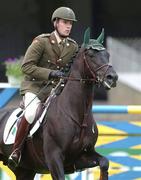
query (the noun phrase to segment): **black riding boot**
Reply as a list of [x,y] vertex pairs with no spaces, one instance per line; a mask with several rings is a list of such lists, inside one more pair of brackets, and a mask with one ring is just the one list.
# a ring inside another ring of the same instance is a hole
[[14,169],[17,167],[20,161],[21,157],[21,152],[23,148],[24,143],[29,131],[30,125],[27,121],[24,116],[23,116],[20,123],[18,128],[17,131],[14,146],[13,144],[13,149],[11,155],[9,156],[8,163],[9,168]]

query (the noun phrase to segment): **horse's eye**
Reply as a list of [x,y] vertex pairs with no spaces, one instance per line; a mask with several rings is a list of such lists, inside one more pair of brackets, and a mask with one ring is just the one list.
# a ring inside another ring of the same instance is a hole
[[94,53],[90,52],[87,54],[92,58],[94,55]]
[[91,59],[93,56],[93,54],[92,54],[89,55]]

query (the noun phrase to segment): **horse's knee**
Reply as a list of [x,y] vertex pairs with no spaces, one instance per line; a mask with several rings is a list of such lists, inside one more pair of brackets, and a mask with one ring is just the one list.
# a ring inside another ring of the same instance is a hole
[[101,157],[99,163],[100,169],[106,171],[108,170],[109,166],[109,160],[105,157]]

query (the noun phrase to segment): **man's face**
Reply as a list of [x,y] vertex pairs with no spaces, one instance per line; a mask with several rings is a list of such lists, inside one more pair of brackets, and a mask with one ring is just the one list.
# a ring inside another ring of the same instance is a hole
[[72,21],[68,20],[60,19],[56,22],[56,27],[60,35],[65,37],[69,36],[70,33],[72,28]]

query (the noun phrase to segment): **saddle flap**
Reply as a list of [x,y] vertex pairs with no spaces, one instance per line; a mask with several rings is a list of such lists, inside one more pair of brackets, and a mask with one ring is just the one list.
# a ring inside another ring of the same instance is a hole
[[22,111],[24,111],[20,108],[18,108],[14,110],[8,119],[5,127],[3,136],[3,140],[5,144],[10,144],[14,143],[17,130],[17,125],[21,117],[21,116],[18,117],[17,115]]
[[[5,144],[9,144],[9,145],[14,143],[15,141],[16,134],[18,125],[18,123],[23,115],[24,113],[23,109],[19,107],[20,108],[15,109],[12,113],[8,119],[5,127],[3,136],[3,140]],[[44,119],[45,116],[51,101],[55,96],[56,98],[55,90],[57,89],[53,90],[49,97],[47,99],[45,104],[46,104],[44,109],[43,109],[42,113],[39,113],[38,116],[39,116],[36,121],[32,128],[31,129],[28,135],[28,137],[34,136],[33,135],[39,128]],[[60,85],[59,82],[58,84]]]
[[[22,111],[23,113],[23,109],[20,108],[16,108],[18,109],[14,110],[8,119],[4,130],[3,139],[4,143],[8,145],[9,143],[9,145],[14,143],[15,142],[16,132],[17,132],[18,124],[20,120],[23,115],[24,114],[20,112]],[[45,108],[40,117],[33,126],[30,131],[28,137],[34,136],[33,135],[39,128],[43,120],[47,110],[47,108]],[[19,114],[21,113],[21,115],[20,116],[16,116]]]

